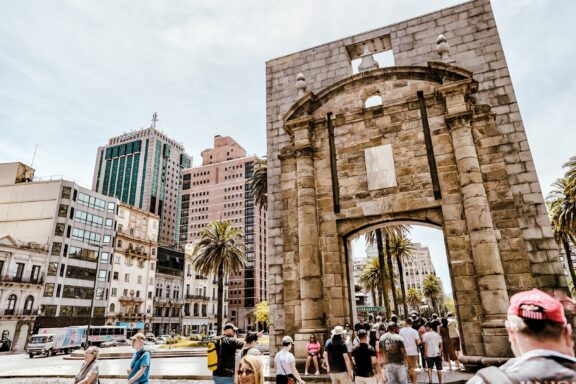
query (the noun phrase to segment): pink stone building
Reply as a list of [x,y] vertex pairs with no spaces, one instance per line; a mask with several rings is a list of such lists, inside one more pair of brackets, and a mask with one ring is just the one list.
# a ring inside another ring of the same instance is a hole
[[255,328],[255,319],[254,306],[267,298],[266,219],[266,213],[255,205],[248,181],[253,171],[253,166],[256,156],[247,156],[246,152],[233,138],[216,135],[214,139],[214,147],[202,151],[203,165],[183,170],[183,181],[180,220],[179,242],[182,247],[199,239],[201,231],[213,220],[230,220],[244,232],[247,263],[245,270],[230,277],[225,304],[228,320],[233,322],[242,329]]

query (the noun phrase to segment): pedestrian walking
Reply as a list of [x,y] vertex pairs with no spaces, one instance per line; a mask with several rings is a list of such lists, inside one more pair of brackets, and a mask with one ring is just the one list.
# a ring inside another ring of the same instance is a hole
[[434,313],[433,312],[431,321],[429,322],[431,326],[434,330],[436,332],[438,332],[438,328],[440,324],[440,322],[436,313]]
[[399,331],[397,323],[390,322],[388,325],[388,332],[381,337],[379,342],[383,355],[385,367],[385,373],[388,379],[388,384],[407,384],[407,375],[405,363],[406,352],[403,338],[398,333]]
[[259,334],[256,332],[249,332],[246,336],[244,342],[244,344],[241,350],[240,357],[243,357],[247,355],[252,355],[257,356],[261,355],[261,352],[257,349]]
[[368,334],[365,330],[362,329],[358,331],[358,337],[361,343],[351,352],[354,367],[355,383],[358,384],[377,384],[382,376],[379,363],[376,357],[376,352],[374,348],[367,343]]
[[434,330],[432,321],[425,325],[426,333],[422,337],[426,359],[427,371],[429,383],[432,383],[432,375],[433,367],[435,366],[437,371],[438,383],[442,384],[442,360],[441,356],[442,344],[442,337]]
[[330,377],[332,384],[350,384],[353,377],[352,365],[348,350],[342,338],[345,333],[343,326],[337,326],[331,331],[332,337],[325,343],[324,354],[324,358],[326,363],[326,367]]
[[131,362],[130,367],[127,371],[128,375],[128,384],[149,384],[149,376],[151,360],[151,353],[144,349],[145,336],[141,333],[138,333],[131,337],[133,348],[136,349]]
[[296,362],[294,355],[290,351],[293,345],[293,339],[289,336],[284,336],[282,340],[282,349],[275,355],[274,359],[276,370],[276,384],[292,384],[296,381],[302,384],[304,383],[296,368],[295,362]]
[[345,343],[348,349],[348,352],[351,352],[353,348],[353,344],[354,332],[352,329],[351,325],[349,323],[345,323],[344,330],[345,328],[345,332],[342,336]]
[[213,379],[216,384],[233,384],[236,364],[236,351],[244,347],[245,343],[236,338],[236,333],[237,329],[232,322],[224,325],[223,335],[214,340],[217,344],[218,356],[218,362],[217,369],[213,371]]
[[354,328],[355,332],[357,332],[361,329],[368,331],[370,330],[370,326],[369,324],[365,322],[365,318],[362,316],[358,316],[358,323],[355,324]]
[[248,354],[241,359],[238,370],[237,369],[238,383],[241,384],[264,384],[264,375],[262,362],[261,362],[259,357],[252,355]]
[[460,344],[460,336],[457,322],[454,316],[450,311],[447,315],[448,319],[448,326],[450,338],[454,348],[456,355],[458,355],[461,349]]
[[421,343],[420,336],[416,330],[412,328],[413,322],[411,318],[408,318],[405,323],[405,326],[400,329],[399,334],[403,338],[406,355],[406,362],[408,371],[408,375],[412,384],[416,384],[417,378],[416,369],[418,365],[419,354],[419,350],[418,348]]
[[421,344],[419,345],[419,349],[421,356],[421,364],[424,371],[427,367],[427,362],[425,354],[423,341],[422,339],[425,333],[426,333],[425,322],[421,322],[424,320],[421,318],[422,321],[419,321],[422,325],[419,326],[417,330],[421,340]]
[[315,375],[320,375],[319,365],[321,346],[320,342],[317,341],[315,335],[311,335],[308,343],[307,344],[307,352],[308,354],[305,366],[305,376],[307,376],[309,366],[312,361],[316,370]]
[[[576,360],[574,356],[574,344],[571,325],[567,321],[562,303],[553,297],[537,289],[518,293],[511,297],[505,325],[509,336],[509,340],[515,357],[500,367],[490,367],[479,370],[475,376],[469,380],[467,384],[518,383],[576,383]],[[573,306],[573,300],[567,299]]]
[[85,351],[84,356],[84,362],[79,372],[75,377],[74,384],[95,384],[99,383],[99,366],[98,364],[99,350],[96,346],[91,346]]
[[442,339],[442,353],[443,359],[448,365],[449,370],[452,370],[452,365],[451,361],[455,362],[456,369],[460,369],[460,363],[457,356],[452,343],[448,326],[448,319],[442,317],[441,321],[441,325],[438,327],[439,333]]

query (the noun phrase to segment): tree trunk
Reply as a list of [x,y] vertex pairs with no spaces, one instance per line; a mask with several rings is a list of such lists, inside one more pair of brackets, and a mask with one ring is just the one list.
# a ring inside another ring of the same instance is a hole
[[217,296],[218,297],[217,306],[217,335],[222,334],[223,330],[223,320],[224,316],[223,312],[224,308],[223,304],[224,302],[224,275],[223,266],[222,263],[219,267],[218,272]]
[[397,316],[399,312],[398,309],[398,304],[396,292],[394,284],[394,272],[393,268],[392,257],[390,247],[390,240],[388,235],[385,235],[385,240],[386,254],[390,284],[392,295],[394,308],[394,312]]
[[373,287],[371,290],[371,294],[374,305],[380,305],[378,301],[377,300],[376,291]]
[[406,301],[406,295],[404,279],[403,271],[403,267],[401,257],[397,256],[396,254],[396,258],[399,275],[400,284],[403,308],[404,312],[404,318],[407,319],[408,317],[408,309]]
[[573,265],[571,252],[570,245],[568,240],[564,240],[563,243],[566,255],[566,259],[568,264],[569,271],[571,276],[573,287],[573,291],[576,291],[576,272],[574,269],[574,265]]
[[383,293],[383,297],[385,304],[386,316],[389,320],[391,316],[391,311],[388,293],[388,290],[386,289],[385,280],[386,271],[385,264],[384,253],[382,243],[382,233],[380,229],[375,229],[376,236],[376,240],[378,253],[378,257],[380,270],[380,282],[381,290]]

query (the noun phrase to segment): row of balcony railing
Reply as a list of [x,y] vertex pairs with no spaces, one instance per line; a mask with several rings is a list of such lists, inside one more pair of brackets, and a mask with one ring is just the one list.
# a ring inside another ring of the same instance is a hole
[[27,284],[42,285],[44,282],[44,275],[42,274],[43,275],[33,277],[31,276],[18,276],[4,275],[0,275],[0,283],[18,283]]
[[39,308],[34,308],[30,309],[18,309],[20,310],[12,309],[0,309],[0,317],[5,316],[36,316],[38,313]]

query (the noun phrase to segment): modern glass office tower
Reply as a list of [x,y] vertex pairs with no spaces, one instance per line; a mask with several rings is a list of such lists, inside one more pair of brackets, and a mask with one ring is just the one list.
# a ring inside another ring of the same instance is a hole
[[177,219],[179,211],[182,169],[191,167],[191,159],[185,152],[183,145],[169,138],[163,133],[155,128],[155,116],[152,127],[128,133],[109,139],[108,144],[98,148],[94,173],[92,189],[107,196],[113,196],[127,204],[150,212],[160,216],[159,243],[168,246],[174,246],[178,241],[177,237],[179,223]]

